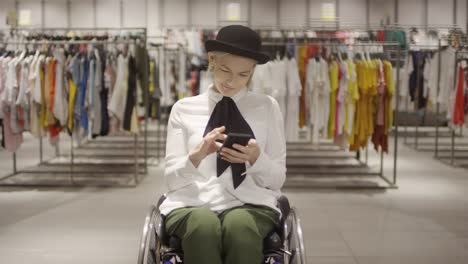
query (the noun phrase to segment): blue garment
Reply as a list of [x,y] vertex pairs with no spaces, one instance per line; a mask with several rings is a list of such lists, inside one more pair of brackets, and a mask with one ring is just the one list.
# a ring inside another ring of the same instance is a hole
[[79,113],[80,123],[81,127],[85,129],[86,132],[88,129],[88,120],[86,108],[85,104],[86,102],[86,93],[87,85],[89,74],[89,64],[87,59],[83,59],[82,62],[83,72],[79,88]]

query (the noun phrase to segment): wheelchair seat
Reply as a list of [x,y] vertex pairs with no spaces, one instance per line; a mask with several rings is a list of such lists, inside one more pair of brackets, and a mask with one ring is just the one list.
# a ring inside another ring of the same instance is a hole
[[[277,201],[277,206],[282,213],[279,226],[268,235],[264,240],[264,261],[261,263],[282,264],[306,264],[306,256],[305,252],[301,225],[295,208],[290,206],[287,197],[283,195]],[[161,263],[168,264],[174,264],[183,263],[183,252],[180,239],[175,236],[168,236],[165,231],[165,216],[160,213],[158,208],[166,198],[166,195],[161,195],[156,206],[151,206],[150,211],[146,217],[141,240],[138,261],[139,264],[157,264]]]

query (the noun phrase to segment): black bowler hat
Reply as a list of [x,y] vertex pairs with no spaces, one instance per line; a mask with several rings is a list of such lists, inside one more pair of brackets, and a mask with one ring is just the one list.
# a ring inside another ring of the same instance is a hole
[[216,40],[207,40],[205,43],[205,48],[207,52],[212,51],[218,51],[225,52],[236,55],[249,58],[256,60],[260,64],[264,64],[269,61],[269,56],[260,52],[261,48],[261,40],[259,35],[253,30],[247,27],[239,25],[230,25],[220,29],[217,35]]

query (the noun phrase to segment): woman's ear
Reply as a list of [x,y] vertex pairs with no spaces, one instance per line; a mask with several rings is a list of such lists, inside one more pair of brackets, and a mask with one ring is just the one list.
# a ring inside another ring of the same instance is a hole
[[210,63],[212,63],[214,59],[215,55],[213,51],[211,51],[207,53],[208,57],[209,64]]

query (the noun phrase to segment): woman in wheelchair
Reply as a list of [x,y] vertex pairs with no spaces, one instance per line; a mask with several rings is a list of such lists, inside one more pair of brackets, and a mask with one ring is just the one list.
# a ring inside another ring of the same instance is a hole
[[[165,176],[169,191],[166,198],[159,207],[161,214],[165,216],[165,230],[167,235],[180,237],[185,264],[260,264],[263,259],[263,239],[279,224],[281,212],[276,206],[285,177],[286,169],[285,165],[286,149],[283,120],[278,103],[270,96],[253,93],[248,88],[256,65],[265,63],[269,60],[268,56],[260,53],[261,43],[259,35],[249,28],[237,25],[223,27],[219,32],[215,40],[208,40],[205,45],[209,60],[209,69],[213,74],[213,83],[205,93],[180,100],[173,106],[168,123]],[[230,135],[236,144],[223,147],[222,143]],[[244,145],[238,140],[244,138],[246,134],[250,138]],[[244,137],[237,137],[231,133],[243,133]]]

